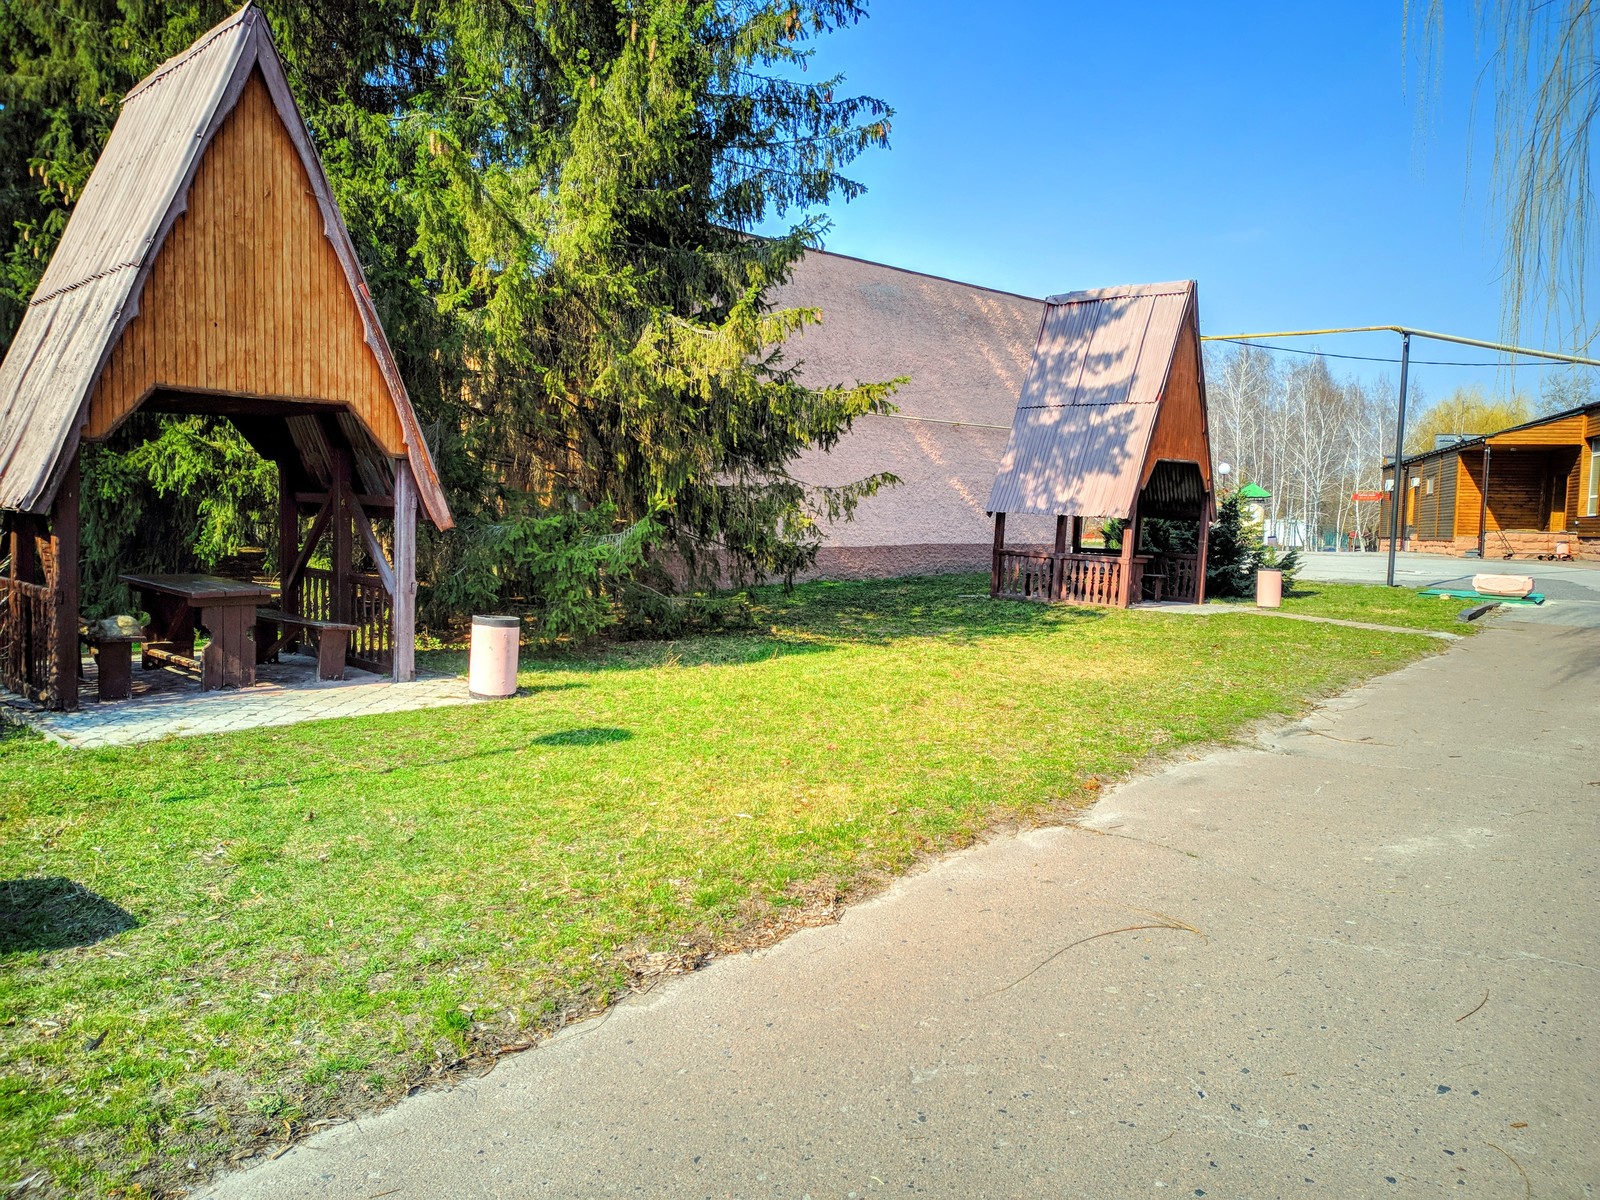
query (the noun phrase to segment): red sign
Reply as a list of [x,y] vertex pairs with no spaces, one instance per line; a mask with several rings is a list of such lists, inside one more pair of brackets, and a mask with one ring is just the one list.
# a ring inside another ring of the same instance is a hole
[[1381,491],[1359,491],[1352,493],[1352,500],[1358,502],[1379,502],[1384,498],[1385,493]]

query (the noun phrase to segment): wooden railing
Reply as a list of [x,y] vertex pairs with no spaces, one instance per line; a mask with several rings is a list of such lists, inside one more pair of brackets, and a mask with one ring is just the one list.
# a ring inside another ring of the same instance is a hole
[[997,582],[994,590],[996,596],[1011,599],[1048,601],[1054,598],[1054,554],[1006,550],[995,552],[998,560]]
[[1097,554],[1057,554],[1050,552],[1001,550],[997,552],[995,595],[1003,598],[1096,605],[1117,606],[1120,602],[1123,565],[1119,557]]
[[1059,565],[1060,579],[1056,598],[1067,603],[1114,606],[1119,605],[1122,563],[1119,558],[1105,555],[1070,554],[1060,556]]
[[[386,673],[392,668],[392,600],[379,575],[359,574],[352,577],[353,589],[350,620],[357,627],[350,637],[345,661],[352,666],[377,673]],[[332,572],[324,569],[307,567],[302,575],[299,600],[299,615],[321,620],[334,620]]]
[[54,643],[52,635],[53,605],[49,587],[0,576],[0,686],[48,707],[55,699],[51,692],[56,677],[53,669]]
[[356,575],[354,579],[353,622],[358,626],[351,636],[346,660],[359,668],[385,674],[392,669],[392,600],[380,577],[373,575]]
[[1161,600],[1194,603],[1198,597],[1198,554],[1159,553],[1152,556],[1144,570],[1142,596],[1148,600]]

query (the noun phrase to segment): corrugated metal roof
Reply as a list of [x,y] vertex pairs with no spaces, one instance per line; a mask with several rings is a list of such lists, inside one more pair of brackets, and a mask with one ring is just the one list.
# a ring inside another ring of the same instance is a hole
[[989,512],[1126,517],[1132,512],[1161,398],[1185,320],[1193,320],[1193,281],[1069,293],[1048,299],[1034,356],[1022,388],[1010,437],[988,500]]
[[122,110],[0,368],[0,508],[40,512],[48,508],[63,468],[75,448],[91,391],[121,332],[137,313],[139,294],[167,232],[184,209],[195,168],[255,67],[259,67],[277,109],[299,151],[324,214],[327,235],[343,264],[372,348],[399,413],[424,507],[441,528],[452,520],[389,346],[379,325],[353,247],[290,91],[263,15],[252,3],[211,30],[183,53],[167,61],[125,96]]

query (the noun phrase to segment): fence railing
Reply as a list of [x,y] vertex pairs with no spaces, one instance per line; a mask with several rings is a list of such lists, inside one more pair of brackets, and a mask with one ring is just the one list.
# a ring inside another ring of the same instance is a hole
[[1194,603],[1198,597],[1198,554],[1159,553],[1154,555],[1144,569],[1143,586],[1143,598],[1150,600],[1161,600]]
[[54,667],[54,640],[52,636],[53,603],[49,587],[0,576],[0,686],[48,707],[53,701]]
[[[359,574],[352,577],[351,621],[356,627],[349,640],[345,661],[351,666],[381,674],[391,670],[393,661],[392,620],[392,601],[379,575]],[[334,620],[332,572],[321,568],[306,568],[302,575],[299,593],[299,614],[312,619]]]
[[[1123,563],[1120,558],[1108,555],[1002,550],[996,553],[996,596],[1013,599],[1111,606],[1120,604]],[[1135,563],[1136,580],[1139,566]]]

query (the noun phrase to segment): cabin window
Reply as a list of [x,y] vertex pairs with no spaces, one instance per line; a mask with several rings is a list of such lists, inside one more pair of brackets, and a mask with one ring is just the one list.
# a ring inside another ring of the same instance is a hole
[[1586,515],[1591,516],[1600,515],[1600,439],[1594,439],[1589,442],[1590,458],[1588,480]]
[[1426,481],[1426,495],[1434,495],[1435,478],[1430,476]]

